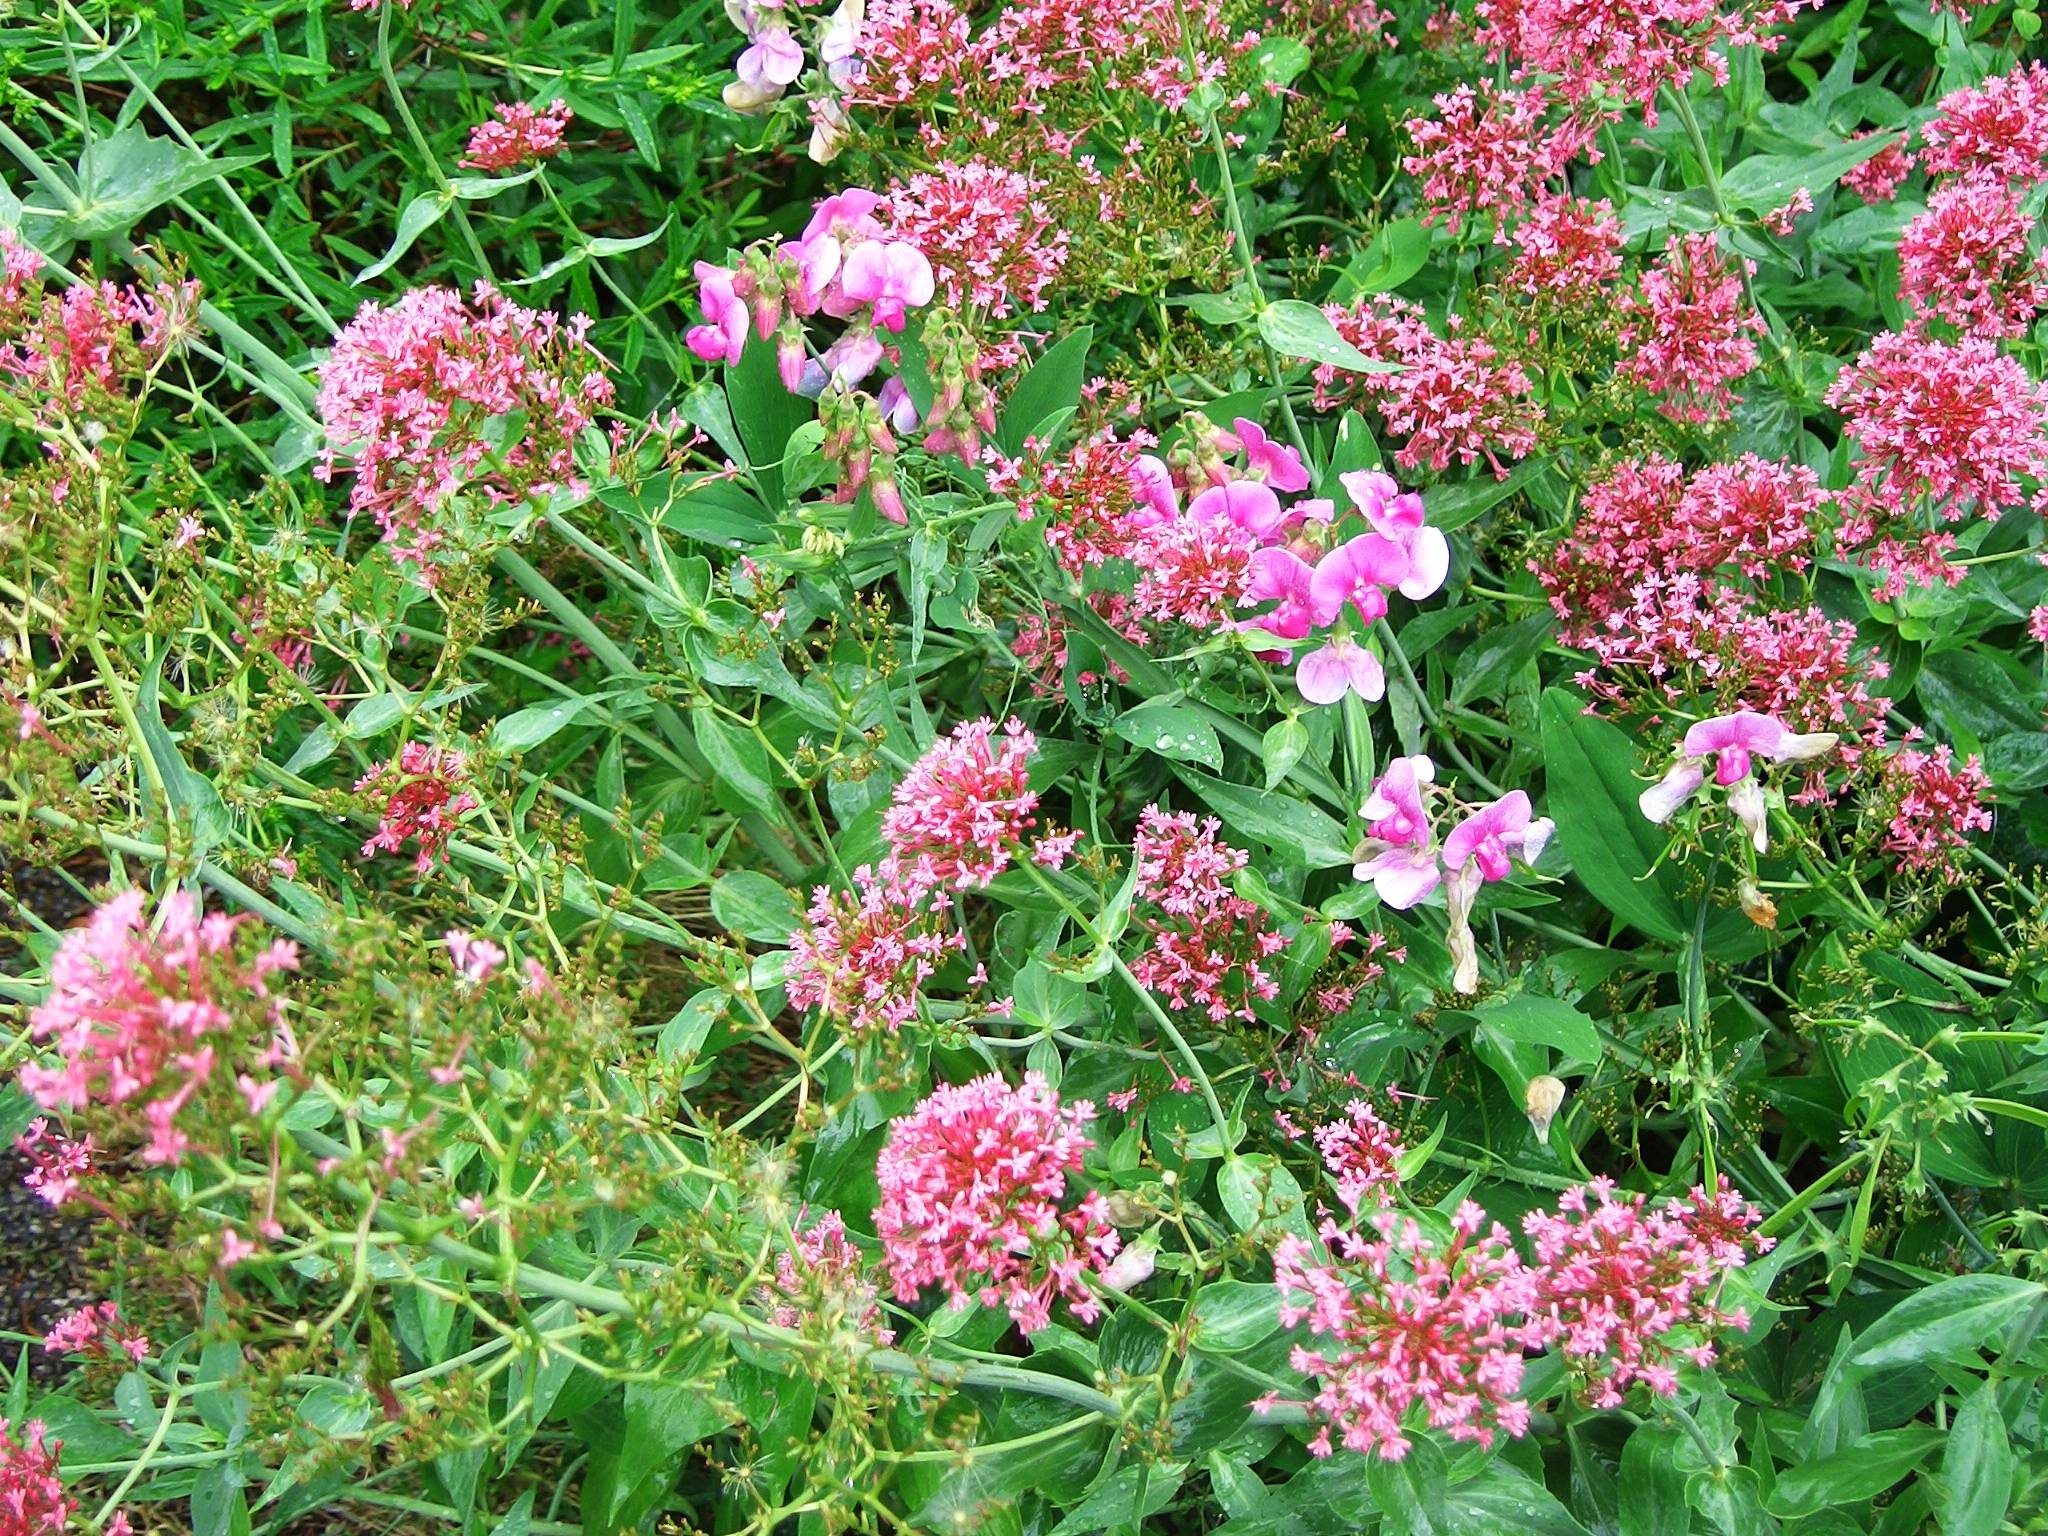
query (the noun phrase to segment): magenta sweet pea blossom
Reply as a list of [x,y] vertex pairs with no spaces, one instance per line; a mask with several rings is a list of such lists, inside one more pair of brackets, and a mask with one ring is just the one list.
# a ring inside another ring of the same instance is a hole
[[1277,533],[1285,522],[1286,514],[1276,494],[1267,484],[1250,480],[1238,480],[1208,487],[1194,498],[1187,509],[1189,517],[1204,524],[1226,523],[1264,542]]
[[1372,881],[1382,903],[1397,910],[1408,910],[1423,901],[1440,883],[1441,873],[1431,820],[1424,798],[1425,788],[1434,782],[1434,764],[1428,756],[1418,755],[1394,759],[1374,784],[1361,809],[1367,834],[1355,851],[1354,877]]
[[871,307],[876,325],[893,332],[902,331],[908,310],[931,302],[935,292],[935,278],[930,262],[918,248],[903,241],[869,241],[856,247],[845,259],[840,276],[840,287],[847,300]]
[[1638,802],[1645,817],[1658,825],[1666,822],[1703,787],[1710,772],[1716,785],[1729,790],[1729,808],[1748,832],[1759,854],[1768,848],[1767,807],[1755,771],[1757,757],[1772,761],[1806,761],[1825,755],[1838,742],[1836,732],[1795,733],[1771,716],[1747,710],[1695,723],[1684,736],[1678,760],[1658,783],[1643,791]]
[[1449,543],[1442,530],[1426,526],[1423,500],[1417,493],[1402,493],[1391,476],[1379,471],[1357,471],[1340,475],[1340,482],[1375,532],[1396,545],[1409,560],[1409,571],[1395,584],[1402,595],[1418,602],[1441,589],[1449,570]]
[[1273,442],[1261,426],[1250,419],[1239,417],[1234,420],[1232,433],[1224,435],[1226,441],[1233,437],[1246,460],[1248,477],[1270,485],[1276,491],[1290,493],[1306,490],[1310,483],[1308,472],[1294,448]]
[[1273,601],[1277,606],[1264,616],[1245,622],[1245,627],[1260,629],[1283,639],[1298,640],[1307,636],[1311,629],[1324,621],[1313,598],[1312,582],[1314,568],[1291,550],[1283,547],[1267,547],[1252,554],[1248,594],[1253,601]]
[[1318,649],[1303,657],[1296,670],[1296,684],[1305,699],[1314,704],[1323,705],[1340,702],[1349,692],[1370,702],[1380,700],[1385,694],[1385,675],[1379,659],[1347,635],[1339,634]]
[[1324,555],[1317,563],[1311,589],[1324,622],[1333,622],[1349,604],[1364,622],[1371,625],[1387,613],[1385,590],[1399,585],[1409,574],[1410,561],[1398,545],[1378,533],[1358,535]]
[[742,354],[751,322],[747,303],[734,291],[735,273],[707,262],[698,261],[694,271],[700,285],[700,305],[706,316],[706,324],[690,328],[684,339],[691,352],[704,361],[724,360],[728,365],[737,365]]

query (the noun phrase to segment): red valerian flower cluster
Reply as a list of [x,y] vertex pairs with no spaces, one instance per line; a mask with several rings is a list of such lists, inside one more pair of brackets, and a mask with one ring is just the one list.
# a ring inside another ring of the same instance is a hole
[[366,858],[381,852],[398,854],[409,840],[415,845],[415,871],[424,877],[441,858],[462,817],[481,803],[466,783],[469,762],[463,752],[418,741],[405,743],[394,763],[381,764],[355,784],[357,794],[384,799],[379,824],[360,850]]
[[1080,1320],[1093,1321],[1100,1308],[1085,1278],[1106,1268],[1121,1246],[1100,1193],[1092,1190],[1070,1201],[1067,1185],[1093,1143],[1084,1132],[1095,1112],[1087,1101],[1064,1104],[1042,1075],[1032,1071],[1015,1088],[995,1074],[939,1088],[908,1115],[894,1122],[875,1170],[882,1197],[874,1218],[896,1299],[913,1302],[926,1286],[941,1286],[956,1309],[978,1299],[986,1306],[1002,1306],[1026,1334],[1046,1326],[1054,1300],[1064,1297]]
[[[60,1441],[49,1438],[44,1423],[33,1419],[16,1431],[0,1418],[0,1532],[8,1536],[61,1536],[78,1505],[67,1493],[59,1472]],[[126,1532],[126,1517],[117,1516]]]
[[948,956],[965,949],[965,936],[953,926],[950,894],[932,879],[891,859],[878,866],[862,866],[853,872],[854,893],[839,893],[826,886],[816,887],[805,924],[791,936],[787,982],[789,1001],[796,1008],[816,1008],[856,1038],[897,1031],[914,1018],[922,987]]
[[613,388],[586,337],[591,322],[527,310],[480,282],[471,304],[450,288],[416,288],[388,307],[369,301],[341,331],[320,371],[318,406],[328,439],[315,471],[322,480],[351,471],[350,507],[374,517],[395,558],[432,582],[430,561],[448,537],[443,513],[458,495],[476,495],[488,506],[505,505],[578,483],[574,453],[577,438],[613,396]]
[[1232,892],[1226,879],[1247,863],[1247,853],[1216,840],[1221,821],[1187,812],[1168,813],[1153,805],[1142,811],[1133,844],[1136,875],[1135,900],[1158,911],[1144,920],[1149,946],[1131,965],[1138,980],[1177,1009],[1201,1009],[1214,1022],[1254,1018],[1253,1001],[1274,997],[1278,990],[1264,963],[1286,946],[1287,937],[1271,930],[1265,910]]
[[461,166],[491,172],[510,171],[527,162],[553,158],[560,150],[564,134],[573,114],[564,100],[557,99],[538,112],[528,103],[502,103],[492,106],[494,119],[473,127]]
[[53,294],[39,280],[45,264],[41,254],[0,228],[0,391],[24,395],[36,420],[47,420],[62,412],[103,407],[160,365],[193,330],[200,289],[195,282],[161,282],[145,287],[101,282],[77,282]]
[[[144,1161],[164,1166],[181,1162],[192,1143],[179,1118],[222,1069],[273,1069],[296,1054],[270,977],[298,967],[297,947],[281,939],[248,956],[236,939],[247,918],[203,912],[190,892],[176,891],[164,900],[152,931],[142,892],[130,889],[99,906],[85,927],[69,933],[50,964],[50,993],[30,1012],[30,1034],[59,1058],[55,1067],[32,1061],[20,1068],[20,1087],[44,1109],[76,1112],[89,1106],[140,1108]],[[251,1062],[223,1058],[252,1033],[266,1037]],[[245,1077],[251,1088],[260,1093],[263,1084]]]

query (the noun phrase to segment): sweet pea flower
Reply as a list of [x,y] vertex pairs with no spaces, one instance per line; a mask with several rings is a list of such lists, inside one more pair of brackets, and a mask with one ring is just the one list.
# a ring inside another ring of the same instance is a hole
[[1338,702],[1351,692],[1368,701],[1380,700],[1385,694],[1385,676],[1379,659],[1347,635],[1339,634],[1318,649],[1303,657],[1297,668],[1296,683],[1304,698],[1313,704],[1324,705]]
[[1375,531],[1399,547],[1410,563],[1410,571],[1396,586],[1403,595],[1419,602],[1441,589],[1449,570],[1449,543],[1442,530],[1426,526],[1423,500],[1416,492],[1402,493],[1393,478],[1380,471],[1354,471],[1339,476],[1340,482]]
[[893,430],[907,435],[919,425],[919,412],[906,387],[899,377],[892,376],[884,382],[877,396],[877,404],[883,416]]
[[1710,771],[1716,784],[1729,790],[1729,806],[1760,854],[1768,848],[1767,806],[1754,769],[1757,756],[1770,761],[1808,761],[1824,755],[1838,742],[1836,732],[1795,733],[1769,715],[1746,710],[1696,723],[1689,728],[1681,744],[1679,759],[1658,783],[1641,792],[1638,805],[1647,819],[1661,826],[1702,788]]
[[1263,541],[1273,536],[1285,522],[1286,514],[1272,488],[1261,481],[1240,480],[1209,486],[1189,503],[1188,514],[1195,521],[1210,524],[1226,522]]
[[908,309],[930,303],[935,293],[935,277],[928,258],[915,246],[903,241],[871,241],[861,244],[846,256],[840,276],[840,288],[848,300],[871,306],[875,324],[894,333],[903,330]]
[[1312,594],[1313,567],[1287,548],[1265,547],[1251,555],[1248,589],[1250,601],[1273,601],[1277,606],[1264,616],[1244,622],[1246,626],[1260,629],[1286,640],[1303,639],[1320,621]]
[[1324,555],[1315,567],[1312,588],[1321,622],[1333,622],[1349,604],[1368,625],[1383,617],[1387,611],[1385,588],[1396,587],[1409,575],[1410,562],[1399,546],[1379,533],[1358,535]]
[[742,355],[751,321],[746,301],[735,293],[735,273],[707,262],[698,261],[694,271],[700,285],[699,303],[706,316],[706,324],[690,328],[685,337],[686,344],[693,354],[706,362],[722,360],[736,366]]
[[739,57],[735,67],[741,83],[756,91],[771,90],[776,94],[794,82],[802,72],[804,61],[803,49],[785,26],[764,30]]
[[1449,924],[1446,943],[1453,961],[1453,986],[1457,992],[1470,994],[1478,985],[1477,951],[1469,920],[1471,908],[1480,885],[1506,878],[1514,860],[1533,866],[1555,827],[1548,818],[1533,818],[1528,794],[1518,789],[1471,813],[1446,837],[1443,851]]
[[1292,493],[1307,489],[1310,483],[1308,472],[1293,448],[1273,442],[1261,426],[1250,419],[1239,417],[1234,420],[1232,436],[1246,458],[1248,476],[1272,486],[1276,491]]
[[1139,455],[1133,460],[1128,475],[1143,512],[1134,512],[1134,520],[1141,526],[1148,527],[1175,521],[1179,516],[1179,507],[1170,470],[1163,460],[1154,455]]
[[1425,899],[1440,883],[1441,874],[1430,818],[1423,798],[1424,788],[1434,782],[1434,764],[1428,756],[1418,755],[1394,759],[1375,782],[1360,811],[1366,822],[1366,835],[1355,851],[1354,878],[1372,881],[1382,904],[1397,910],[1409,910]]
[[886,237],[886,228],[873,216],[885,201],[878,193],[853,186],[818,202],[800,238],[805,243],[826,235],[842,246]]

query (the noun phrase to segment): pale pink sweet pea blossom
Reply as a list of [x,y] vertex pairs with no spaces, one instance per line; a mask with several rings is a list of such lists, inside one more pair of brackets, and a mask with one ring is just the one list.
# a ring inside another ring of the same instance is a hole
[[1471,907],[1481,885],[1507,878],[1514,861],[1533,866],[1555,827],[1548,818],[1534,818],[1528,794],[1518,789],[1474,811],[1446,837],[1443,852],[1449,920],[1447,943],[1453,962],[1453,986],[1459,993],[1475,992],[1478,982],[1477,950],[1469,922]]
[[1142,510],[1133,509],[1132,521],[1140,526],[1148,527],[1171,522],[1179,517],[1180,511],[1170,470],[1163,460],[1154,455],[1141,454],[1132,461],[1128,475]]
[[1296,683],[1304,698],[1314,705],[1334,704],[1351,692],[1370,702],[1379,700],[1385,694],[1385,676],[1379,659],[1347,635],[1339,634],[1318,649],[1303,657],[1297,668]]
[[871,307],[875,324],[891,331],[902,331],[908,310],[931,302],[935,292],[935,277],[930,263],[922,251],[903,241],[868,241],[847,254],[840,276],[840,287],[848,299]]
[[1354,877],[1372,881],[1383,904],[1397,910],[1408,910],[1423,901],[1440,884],[1441,872],[1430,818],[1424,799],[1424,789],[1434,781],[1434,764],[1426,754],[1394,759],[1373,786],[1360,811],[1366,822],[1366,836],[1355,851]]
[[1286,515],[1277,496],[1269,486],[1259,481],[1239,480],[1208,487],[1189,503],[1189,518],[1204,524],[1226,523],[1262,541],[1277,533],[1285,521]]
[[1770,761],[1808,761],[1826,754],[1838,742],[1836,732],[1795,733],[1771,716],[1747,710],[1695,723],[1685,734],[1677,761],[1658,783],[1643,791],[1638,802],[1645,817],[1658,825],[1666,822],[1701,789],[1711,771],[1714,782],[1729,791],[1729,808],[1748,832],[1758,853],[1768,848],[1767,807],[1754,769],[1758,756]]

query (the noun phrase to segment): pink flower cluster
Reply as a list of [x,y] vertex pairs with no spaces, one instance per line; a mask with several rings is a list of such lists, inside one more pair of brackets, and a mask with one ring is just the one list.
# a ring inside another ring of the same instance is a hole
[[1983,176],[2025,187],[2048,182],[2048,65],[2037,59],[2025,66],[1943,96],[1936,117],[1924,127],[1921,163],[1929,175]]
[[1971,834],[1992,829],[1991,784],[1980,759],[1974,756],[1958,762],[1951,747],[1942,744],[1929,751],[1908,745],[1882,759],[1872,797],[1886,823],[1879,845],[1908,870],[1926,873],[1952,873]]
[[1716,1358],[1708,1334],[1717,1329],[1745,1330],[1749,1319],[1740,1309],[1723,1310],[1715,1300],[1724,1276],[1773,1244],[1751,1232],[1760,1215],[1723,1180],[1713,1194],[1696,1187],[1688,1198],[1652,1206],[1643,1195],[1617,1196],[1611,1179],[1600,1178],[1560,1196],[1556,1212],[1531,1211],[1522,1224],[1533,1250],[1534,1296],[1529,1308],[1531,1344],[1556,1347],[1585,1384],[1587,1398],[1595,1408],[1616,1408],[1637,1381],[1659,1395],[1672,1396],[1678,1387],[1674,1365],[1681,1358],[1704,1368]]
[[[1037,793],[1029,786],[1028,763],[1036,747],[1034,735],[1013,717],[997,736],[993,719],[963,723],[919,758],[895,789],[882,827],[896,861],[936,886],[961,889],[983,888],[1006,868],[1036,826]],[[1057,868],[1072,845],[1073,833],[1042,835],[1032,843],[1031,858]]]
[[1732,385],[1754,369],[1759,357],[1754,338],[1764,331],[1763,321],[1747,300],[1741,276],[1723,255],[1712,233],[1682,236],[1640,275],[1639,291],[1624,300],[1619,373],[1659,399],[1661,412],[1677,421],[1699,424],[1725,419],[1735,401]]
[[1547,192],[1540,195],[1510,237],[1516,253],[1502,280],[1504,288],[1536,303],[1559,309],[1580,309],[1603,301],[1619,280],[1624,233],[1611,205],[1606,200],[1587,200]]
[[[1872,156],[1842,175],[1841,184],[1869,204],[1881,204],[1890,201],[1910,174],[1916,159],[1901,141],[1895,139]],[[1856,136],[1863,140],[1878,130],[1869,130]]]
[[1337,1444],[1390,1461],[1405,1457],[1418,1424],[1484,1447],[1527,1431],[1529,1408],[1519,1395],[1526,1351],[1557,1348],[1580,1379],[1593,1406],[1614,1408],[1637,1382],[1666,1397],[1676,1392],[1675,1362],[1712,1363],[1712,1331],[1748,1326],[1742,1311],[1721,1309],[1716,1296],[1726,1275],[1772,1245],[1752,1232],[1759,1214],[1726,1184],[1653,1206],[1641,1195],[1618,1197],[1610,1180],[1598,1179],[1561,1195],[1556,1211],[1533,1211],[1523,1220],[1534,1262],[1518,1256],[1507,1232],[1468,1200],[1453,1216],[1448,1240],[1434,1240],[1386,1201],[1375,1201],[1349,1225],[1325,1217],[1314,1242],[1289,1234],[1275,1249],[1275,1275],[1284,1326],[1305,1328],[1322,1347],[1295,1346],[1290,1363],[1317,1387],[1307,1407],[1318,1427],[1309,1451],[1327,1457]]
[[1375,408],[1398,445],[1393,456],[1398,467],[1444,470],[1454,461],[1467,466],[1483,460],[1501,477],[1508,472],[1501,459],[1518,460],[1535,450],[1543,417],[1527,373],[1486,338],[1463,335],[1461,317],[1451,316],[1445,337],[1430,329],[1418,305],[1389,295],[1363,297],[1350,307],[1327,305],[1324,311],[1341,337],[1370,359],[1401,364],[1399,373],[1354,374],[1328,363],[1315,368],[1315,405],[1323,411],[1354,403]]
[[492,107],[494,120],[481,123],[472,128],[461,166],[493,173],[512,170],[528,162],[553,158],[560,150],[564,134],[573,114],[564,100],[558,99],[538,111],[528,103],[499,103]]
[[894,1332],[883,1324],[877,1291],[867,1276],[866,1262],[847,1234],[840,1214],[829,1212],[806,1226],[800,1214],[791,1244],[776,1255],[774,1282],[763,1287],[763,1299],[773,1323],[783,1328],[816,1328],[830,1333],[843,1326],[884,1348],[893,1341]]
[[1530,562],[1561,623],[1561,638],[1570,645],[1589,646],[1613,618],[1629,610],[1645,578],[1667,578],[1685,571],[1708,579],[1725,572],[1757,579],[1781,570],[1804,571],[1812,558],[1819,514],[1827,499],[1816,474],[1806,467],[1772,462],[1750,455],[1710,465],[1689,477],[1675,460],[1655,456],[1619,462],[1585,488],[1575,524],[1547,560]]
[[1101,1194],[1092,1190],[1070,1202],[1066,1184],[1093,1143],[1084,1132],[1095,1112],[1087,1101],[1064,1104],[1042,1075],[1032,1071],[1015,1088],[995,1074],[940,1088],[893,1125],[875,1168],[881,1196],[874,1219],[897,1300],[910,1303],[926,1286],[942,1286],[954,1308],[1001,1305],[1026,1334],[1048,1324],[1053,1301],[1064,1296],[1079,1319],[1092,1322],[1100,1308],[1085,1278],[1106,1268],[1121,1246]]
[[18,1441],[5,1420],[0,1418],[0,1532],[8,1536],[62,1536],[77,1508],[76,1501],[69,1497],[59,1474],[61,1442],[48,1438],[44,1424],[34,1419],[21,1427]]
[[1533,1279],[1517,1257],[1507,1232],[1468,1200],[1455,1214],[1448,1243],[1431,1244],[1414,1219],[1384,1207],[1373,1210],[1355,1230],[1325,1219],[1319,1231],[1327,1260],[1307,1240],[1290,1233],[1276,1247],[1274,1265],[1283,1327],[1303,1327],[1328,1347],[1294,1346],[1289,1363],[1316,1384],[1308,1410],[1319,1426],[1307,1448],[1319,1458],[1333,1454],[1333,1430],[1344,1448],[1396,1462],[1409,1453],[1411,1414],[1453,1439],[1491,1446],[1498,1437],[1525,1434],[1530,1409],[1519,1397],[1525,1355],[1517,1317],[1533,1303]]
[[1247,863],[1246,853],[1216,839],[1221,823],[1216,817],[1199,819],[1191,812],[1168,813],[1153,804],[1142,811],[1132,845],[1136,877],[1134,899],[1157,910],[1145,919],[1148,947],[1132,964],[1132,972],[1142,984],[1177,1009],[1200,1008],[1216,1024],[1231,1018],[1253,1019],[1253,1001],[1275,997],[1277,988],[1264,963],[1288,944],[1285,936],[1271,930],[1265,911],[1232,891],[1227,878]]
[[1360,812],[1366,834],[1355,851],[1354,878],[1372,881],[1381,902],[1397,910],[1411,909],[1443,885],[1449,917],[1447,940],[1454,966],[1453,986],[1462,993],[1477,990],[1477,953],[1468,918],[1481,885],[1507,879],[1514,862],[1533,867],[1555,828],[1549,818],[1534,818],[1528,794],[1519,790],[1468,811],[1438,846],[1430,799],[1435,794],[1433,761],[1424,754],[1394,759],[1372,786]]
[[52,296],[39,280],[44,258],[9,232],[0,229],[0,389],[18,390],[27,396],[39,420],[61,411],[102,405],[151,372],[191,330],[200,291],[196,282],[159,283],[147,288],[103,282],[78,282]]
[[155,932],[149,929],[142,892],[130,889],[99,906],[85,927],[68,934],[50,963],[49,994],[30,1013],[30,1035],[59,1058],[55,1067],[31,1061],[20,1069],[20,1087],[44,1109],[76,1111],[91,1105],[141,1107],[147,1163],[177,1164],[191,1145],[178,1117],[221,1068],[220,1050],[253,1024],[272,1037],[253,1065],[274,1068],[293,1055],[280,1001],[267,985],[271,976],[297,967],[297,948],[282,939],[245,958],[235,938],[245,919],[203,912],[192,894],[178,890],[164,900]]
[[141,1362],[149,1354],[150,1342],[146,1335],[127,1324],[117,1304],[110,1300],[77,1308],[52,1324],[45,1335],[43,1348],[49,1354],[80,1354],[99,1359],[113,1358],[117,1353],[131,1362]]
[[1312,1135],[1325,1167],[1333,1177],[1340,1202],[1355,1219],[1367,1202],[1376,1206],[1389,1199],[1399,1180],[1399,1164],[1406,1150],[1397,1135],[1366,1099],[1356,1097],[1347,1103],[1343,1117],[1314,1127]]
[[1608,109],[1615,99],[1642,108],[1647,123],[1656,123],[1655,99],[1661,88],[1681,88],[1700,70],[1722,86],[1730,79],[1725,49],[1752,46],[1771,53],[1779,42],[1776,29],[1820,0],[1664,0],[1480,0],[1475,12],[1481,23],[1479,42],[1489,58],[1510,62],[1516,79],[1546,77],[1565,101]]
[[1900,239],[1901,295],[1917,307],[1923,320],[1939,319],[1974,337],[2017,338],[2026,334],[2036,313],[2048,302],[2048,258],[2030,250],[2029,238],[2036,221],[2021,207],[2021,189],[1983,176],[1960,178],[1932,193],[1926,210],[1909,224]]
[[23,1184],[49,1205],[59,1208],[80,1195],[85,1179],[94,1171],[96,1147],[90,1135],[74,1140],[57,1131],[45,1117],[35,1117],[14,1143],[15,1151],[29,1162],[30,1168]]
[[1547,198],[1546,185],[1564,174],[1569,163],[1590,147],[1595,128],[1582,119],[1566,118],[1561,124],[1548,121],[1550,103],[1541,87],[1518,89],[1482,81],[1477,89],[1467,83],[1432,98],[1436,115],[1411,118],[1405,125],[1415,151],[1402,160],[1402,168],[1420,181],[1425,220],[1459,228],[1467,215],[1482,214],[1496,218],[1495,242],[1507,243],[1504,221]]
[[854,870],[854,893],[837,893],[825,885],[815,888],[806,923],[791,937],[786,989],[792,1007],[817,1009],[857,1039],[896,1031],[914,1018],[921,989],[949,955],[964,950],[965,938],[952,924],[950,897],[933,880],[890,859]]
[[1057,224],[1043,201],[1044,184],[1031,174],[998,166],[978,157],[957,163],[950,161],[892,184],[887,197],[893,235],[921,251],[932,264],[946,304],[956,310],[975,309],[999,320],[1018,310],[1042,312],[1048,304],[1045,294],[1066,265],[1072,235]]
[[480,282],[472,305],[448,288],[416,288],[388,307],[368,301],[337,337],[320,373],[318,404],[328,442],[314,473],[325,481],[342,469],[351,470],[350,509],[372,514],[397,559],[432,580],[427,562],[447,538],[440,516],[453,498],[465,491],[496,507],[576,483],[574,444],[598,408],[610,404],[614,390],[585,338],[591,322],[523,309]]
[[384,799],[378,827],[361,847],[362,857],[371,857],[380,852],[399,854],[408,840],[415,844],[415,871],[422,876],[429,874],[444,854],[448,841],[465,815],[481,803],[466,785],[468,765],[464,752],[416,741],[404,744],[395,762],[382,764],[355,783],[356,793]]

